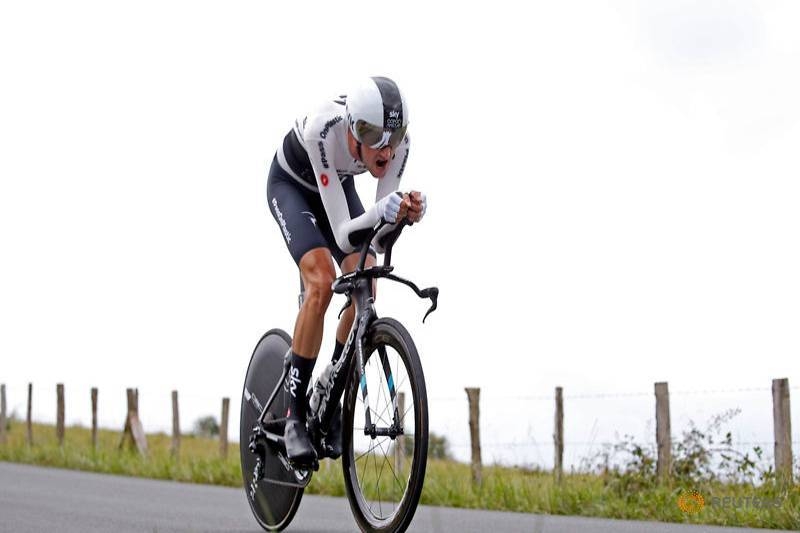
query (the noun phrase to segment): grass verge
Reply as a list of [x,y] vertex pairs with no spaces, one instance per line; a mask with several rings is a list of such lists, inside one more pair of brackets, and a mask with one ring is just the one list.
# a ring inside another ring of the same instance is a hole
[[[622,488],[598,474],[567,474],[558,486],[549,472],[496,466],[484,467],[481,487],[472,486],[470,465],[449,461],[429,460],[422,502],[429,505],[582,516],[782,529],[800,529],[800,490],[796,487],[784,490],[768,482],[756,488],[750,484],[708,483],[697,486],[641,486]],[[11,421],[6,445],[0,445],[0,460],[97,472],[237,487],[242,484],[237,443],[233,443],[225,460],[219,458],[219,443],[215,440],[190,436],[182,436],[180,458],[174,459],[169,452],[171,437],[164,434],[148,434],[149,457],[143,458],[131,450],[119,450],[120,432],[99,430],[97,450],[91,450],[91,430],[79,427],[67,427],[64,446],[58,447],[53,426],[33,424],[34,447],[25,444],[25,425]],[[307,489],[307,493],[341,496],[345,493],[340,463],[325,460]],[[704,505],[699,505],[696,495],[687,500],[686,493],[695,489],[702,497]]]

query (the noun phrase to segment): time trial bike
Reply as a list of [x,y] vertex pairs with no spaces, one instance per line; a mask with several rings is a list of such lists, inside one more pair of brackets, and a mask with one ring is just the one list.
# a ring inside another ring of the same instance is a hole
[[[346,295],[347,300],[340,314],[350,305],[355,305],[355,318],[341,357],[326,368],[310,390],[307,426],[319,459],[335,455],[334,448],[326,439],[333,424],[342,423],[342,465],[347,497],[358,526],[363,532],[404,532],[413,518],[421,494],[426,470],[428,439],[428,417],[426,389],[422,365],[414,342],[404,326],[393,318],[378,318],[374,305],[373,280],[383,278],[407,285],[421,298],[428,298],[432,302],[422,321],[437,308],[438,287],[420,289],[412,282],[392,274],[392,248],[406,224],[402,222],[385,235],[381,243],[385,250],[383,265],[366,268],[365,264],[371,241],[386,224],[383,220],[373,228],[361,247],[359,262],[355,270],[336,279],[331,286],[334,293]],[[246,375],[241,402],[240,443],[241,464],[245,492],[255,518],[265,530],[278,531],[289,525],[299,506],[304,490],[319,464],[297,465],[288,460],[283,437],[289,399],[286,381],[290,366],[291,337],[282,329],[272,329],[261,337],[251,357]]]

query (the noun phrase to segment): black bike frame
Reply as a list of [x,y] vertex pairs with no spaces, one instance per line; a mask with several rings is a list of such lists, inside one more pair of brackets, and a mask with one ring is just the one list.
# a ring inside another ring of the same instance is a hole
[[[392,248],[406,223],[402,222],[384,236],[385,250],[383,266],[364,268],[371,241],[387,223],[382,221],[374,227],[362,246],[359,262],[355,270],[336,279],[331,286],[334,292],[347,295],[348,299],[340,314],[355,301],[356,316],[344,347],[342,356],[333,367],[325,390],[312,422],[312,434],[318,432],[324,436],[327,432],[338,404],[345,390],[354,361],[358,370],[357,377],[365,405],[365,434],[375,438],[379,436],[389,436],[393,438],[402,433],[403,429],[399,423],[395,386],[384,345],[378,347],[379,356],[386,376],[394,411],[394,420],[391,428],[377,428],[371,420],[365,371],[365,337],[372,323],[377,317],[374,305],[373,279],[385,278],[402,283],[412,288],[420,298],[430,298],[432,303],[423,320],[437,308],[438,288],[432,287],[420,290],[414,283],[390,274],[393,268],[390,264]],[[257,397],[249,400],[260,412],[259,423],[265,431],[267,440],[284,445],[282,434],[270,432],[267,428],[286,419],[266,420],[268,411],[284,383],[290,368],[290,359],[287,354],[282,375],[265,405],[260,406]]]

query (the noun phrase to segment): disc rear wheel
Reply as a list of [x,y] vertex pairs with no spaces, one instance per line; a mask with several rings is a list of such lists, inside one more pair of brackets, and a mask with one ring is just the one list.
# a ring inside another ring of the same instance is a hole
[[[263,464],[264,479],[254,483],[254,471],[258,457],[249,448],[251,436],[261,411],[282,375],[285,355],[291,344],[291,338],[284,330],[274,329],[266,333],[259,341],[253,353],[246,375],[242,397],[240,427],[240,452],[243,481],[248,502],[257,521],[267,531],[281,531],[291,522],[302,498],[303,488],[290,485],[298,482],[296,476],[287,470],[275,451],[268,446],[264,445]],[[276,419],[284,417],[288,406],[287,396],[282,386],[269,410],[269,418]]]

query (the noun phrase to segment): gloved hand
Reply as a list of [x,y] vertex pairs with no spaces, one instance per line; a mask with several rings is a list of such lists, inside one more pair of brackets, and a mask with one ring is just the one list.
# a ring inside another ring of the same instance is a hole
[[426,195],[423,193],[416,191],[412,191],[409,196],[411,204],[408,210],[408,217],[411,222],[417,222],[421,221],[426,211],[427,206]]
[[388,222],[395,223],[406,215],[408,207],[408,201],[403,199],[403,197],[399,192],[395,192],[386,196],[376,203],[377,210],[381,217]]

